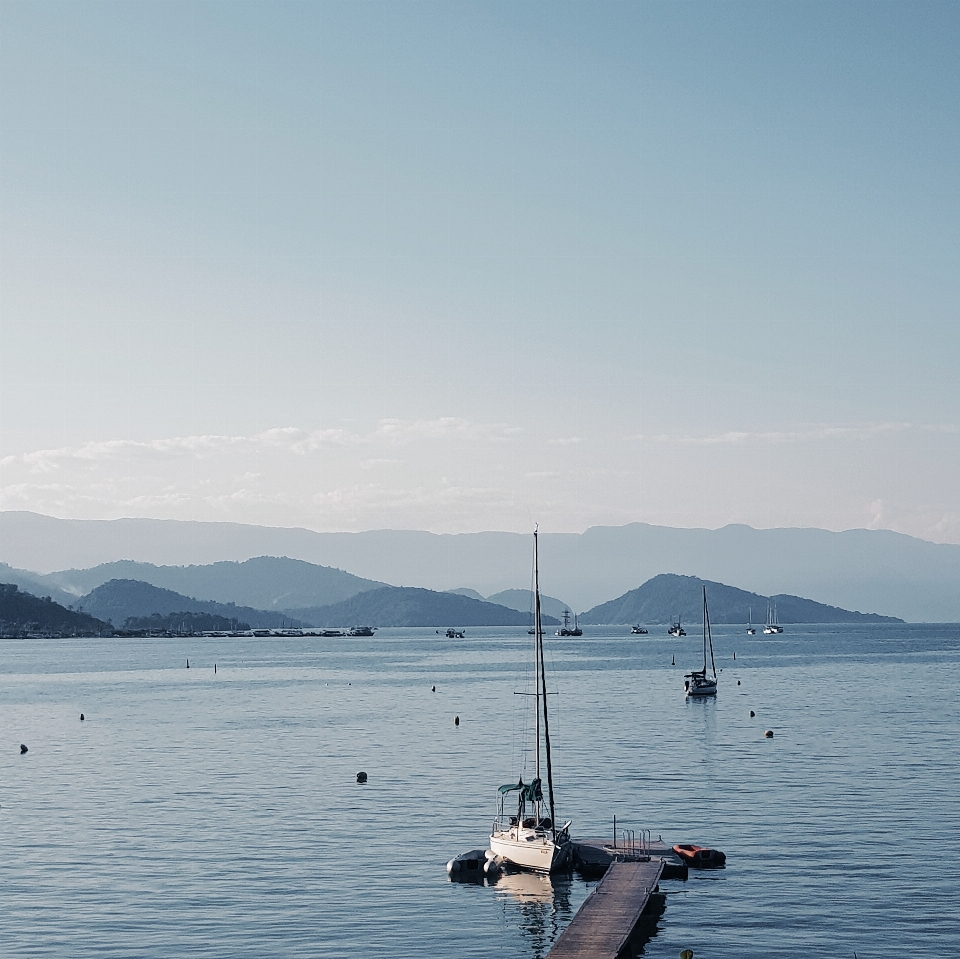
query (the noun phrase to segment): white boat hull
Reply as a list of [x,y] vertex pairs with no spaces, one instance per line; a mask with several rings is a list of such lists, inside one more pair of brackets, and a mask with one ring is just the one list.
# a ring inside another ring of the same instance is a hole
[[572,845],[569,839],[561,844],[556,843],[544,835],[534,835],[532,831],[521,829],[518,836],[515,828],[507,832],[495,831],[490,838],[490,851],[520,868],[547,873],[553,872],[562,868],[568,863],[572,849]]

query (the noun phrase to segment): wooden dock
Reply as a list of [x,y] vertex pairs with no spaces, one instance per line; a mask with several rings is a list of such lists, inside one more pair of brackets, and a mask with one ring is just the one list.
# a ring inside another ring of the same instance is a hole
[[549,954],[549,959],[616,959],[625,947],[663,872],[664,864],[661,860],[617,862],[609,866],[603,878],[582,906]]

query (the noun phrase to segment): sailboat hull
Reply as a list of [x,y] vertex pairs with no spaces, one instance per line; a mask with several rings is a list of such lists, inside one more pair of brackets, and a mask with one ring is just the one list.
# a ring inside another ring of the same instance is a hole
[[520,868],[546,873],[551,873],[562,869],[569,864],[572,846],[569,840],[559,845],[544,835],[537,836],[526,830],[520,830],[519,837],[515,829],[508,832],[495,831],[490,838],[490,851]]

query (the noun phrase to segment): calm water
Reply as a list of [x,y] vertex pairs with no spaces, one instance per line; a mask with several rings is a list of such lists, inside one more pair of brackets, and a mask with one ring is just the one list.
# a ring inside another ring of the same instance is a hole
[[[26,956],[323,956],[543,957],[593,886],[580,878],[506,877],[493,886],[451,883],[443,870],[448,857],[486,844],[498,784],[517,779],[524,738],[524,685],[530,641],[521,631],[488,629],[451,642],[429,630],[383,630],[373,639],[0,641],[0,940],[4,959]],[[613,819],[671,841],[704,841],[727,852],[727,869],[662,884],[666,905],[644,955],[673,958],[690,947],[698,958],[956,955],[960,950],[960,709],[960,628],[956,626],[790,627],[782,637],[748,637],[732,626],[715,631],[721,688],[717,702],[685,702],[681,673],[698,662],[699,638],[629,637],[624,630],[588,628],[583,639],[549,639],[550,699],[560,820],[574,819],[574,835],[608,835]],[[355,784],[360,769],[369,773],[369,785]]]

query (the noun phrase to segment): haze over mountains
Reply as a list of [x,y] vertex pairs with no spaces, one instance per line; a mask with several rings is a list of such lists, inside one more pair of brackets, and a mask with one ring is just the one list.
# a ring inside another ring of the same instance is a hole
[[[715,530],[671,528],[632,524],[621,527],[594,527],[581,534],[541,534],[541,585],[545,592],[563,597],[575,609],[590,608],[627,592],[660,573],[673,572],[728,583],[760,595],[793,594],[844,609],[861,609],[914,621],[960,621],[960,546],[935,544],[884,530],[853,530],[837,533],[813,529],[757,530],[740,525]],[[531,538],[528,534],[490,533],[443,535],[411,531],[375,531],[360,533],[318,533],[307,530],[160,520],[61,520],[32,513],[0,512],[0,559],[20,569],[46,572],[126,559],[165,565],[244,560],[263,555],[283,555],[334,568],[365,581],[447,590],[468,587],[486,596],[530,582]]]

